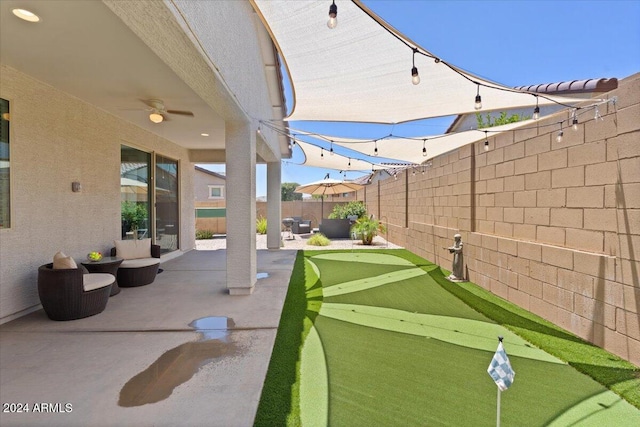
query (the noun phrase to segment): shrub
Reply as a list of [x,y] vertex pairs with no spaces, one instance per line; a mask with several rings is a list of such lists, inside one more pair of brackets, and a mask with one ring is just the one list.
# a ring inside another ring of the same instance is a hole
[[214,234],[213,233],[211,230],[196,230],[196,234],[195,236],[196,240],[208,239],[212,239]]
[[321,233],[316,233],[308,239],[307,243],[308,245],[317,246],[327,246],[330,244],[330,240],[324,235]]
[[264,217],[260,216],[256,221],[256,232],[263,235],[267,233],[267,219]]
[[366,208],[363,202],[359,201],[352,201],[345,204],[335,205],[333,211],[328,217],[330,219],[346,219],[350,216],[356,216],[360,218],[366,215]]

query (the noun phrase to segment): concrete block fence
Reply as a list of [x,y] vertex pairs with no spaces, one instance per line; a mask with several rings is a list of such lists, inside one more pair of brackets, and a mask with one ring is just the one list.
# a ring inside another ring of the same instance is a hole
[[[388,239],[446,268],[451,269],[451,256],[444,248],[452,244],[454,234],[462,233],[467,276],[469,280],[640,366],[640,73],[621,81],[618,89],[598,98],[617,98],[617,102],[599,106],[600,119],[596,119],[593,110],[579,116],[578,131],[571,130],[571,110],[560,118],[541,119],[534,129],[511,132],[489,138],[490,150],[485,152],[482,142],[464,147],[433,159],[425,174],[404,172],[396,177],[375,183],[358,192],[357,198],[366,202],[368,211],[388,223]],[[564,136],[560,143],[555,140],[563,118]]]

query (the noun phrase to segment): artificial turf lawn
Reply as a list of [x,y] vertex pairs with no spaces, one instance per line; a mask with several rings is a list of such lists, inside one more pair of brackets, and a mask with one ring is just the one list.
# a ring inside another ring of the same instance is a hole
[[[471,284],[458,285],[445,281],[441,269],[405,250],[375,251],[395,256],[400,262],[368,253],[299,252],[295,265],[256,419],[255,425],[297,425],[301,423],[323,425],[494,425],[496,389],[486,370],[498,340],[487,331],[505,325],[539,347],[551,346],[550,352],[595,377],[603,375],[602,383],[627,390],[639,388],[638,370],[628,363],[584,342],[565,331]],[[505,335],[505,346],[517,373],[515,383],[502,397],[502,425],[567,425],[577,420],[587,425],[601,425],[606,411],[608,425],[634,425],[640,421],[640,413],[599,384],[552,357],[536,359],[526,353],[540,351],[515,336]],[[425,274],[390,283],[387,278],[400,270],[407,270],[421,266]],[[337,295],[323,298],[323,294],[337,291]],[[446,321],[427,325],[429,319]]]

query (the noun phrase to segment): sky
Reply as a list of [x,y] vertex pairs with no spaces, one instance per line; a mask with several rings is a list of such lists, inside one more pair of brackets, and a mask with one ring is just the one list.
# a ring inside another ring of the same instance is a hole
[[[365,5],[387,22],[424,48],[446,61],[478,76],[509,86],[517,86],[596,78],[625,78],[640,71],[640,0],[609,1],[553,0],[524,1],[520,0],[502,1],[364,0]],[[368,137],[391,133],[392,125],[315,122],[289,122],[292,128],[345,137]],[[297,145],[291,159],[283,160],[282,181],[303,184],[323,179],[328,172],[333,179],[345,178],[338,171],[298,165],[304,158]],[[393,126],[393,134],[414,135],[443,134],[454,118],[439,118]],[[266,165],[257,165],[256,193],[258,197],[266,195]],[[288,111],[292,109],[291,88],[285,87]],[[224,165],[199,165],[213,171],[224,172]],[[345,179],[354,179],[363,176],[364,172],[348,171]]]

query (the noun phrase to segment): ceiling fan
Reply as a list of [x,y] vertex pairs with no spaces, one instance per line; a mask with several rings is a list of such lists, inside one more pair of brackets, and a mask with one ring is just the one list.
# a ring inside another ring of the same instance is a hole
[[172,110],[166,109],[163,101],[158,99],[152,99],[148,100],[140,100],[150,107],[145,111],[150,111],[149,118],[152,122],[156,123],[160,123],[165,120],[169,120],[166,116],[171,114],[176,115],[180,115],[185,116],[194,117],[194,113],[190,111],[178,110]]

